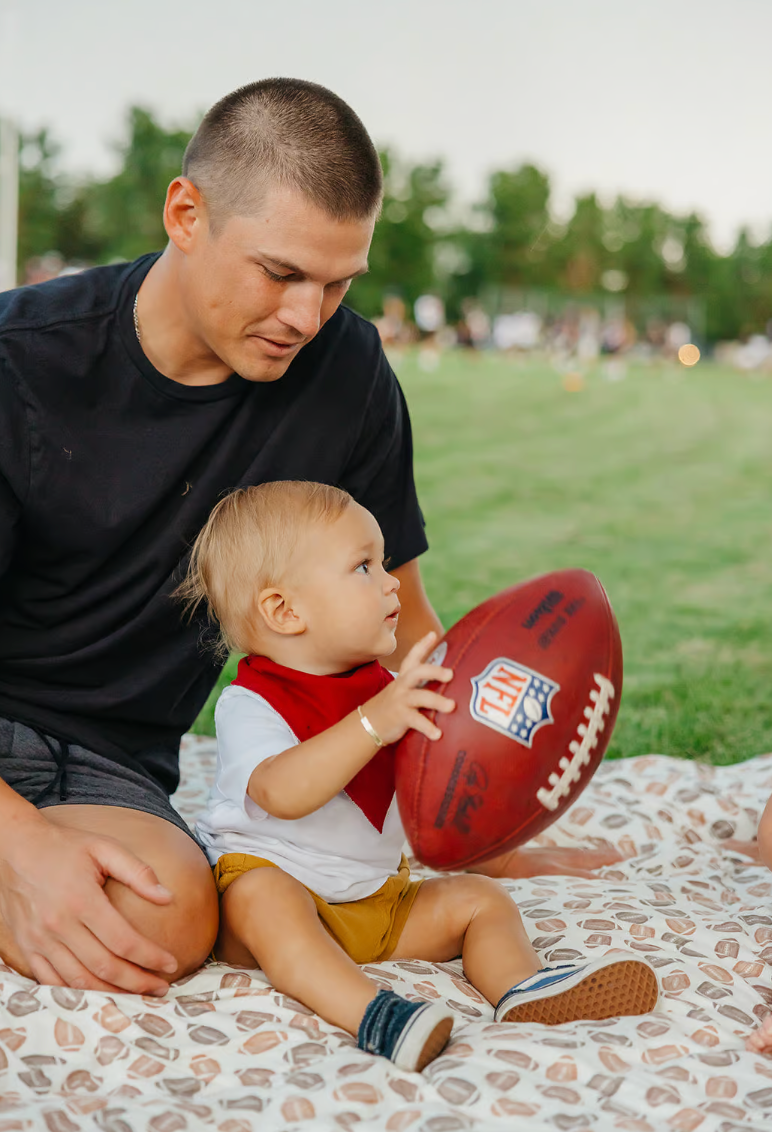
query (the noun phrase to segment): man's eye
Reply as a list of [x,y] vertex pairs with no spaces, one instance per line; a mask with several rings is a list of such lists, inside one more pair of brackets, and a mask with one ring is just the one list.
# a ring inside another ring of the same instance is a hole
[[274,272],[264,265],[261,265],[263,270],[267,277],[273,281],[281,282],[290,279],[291,275],[282,275]]
[[356,572],[361,572],[366,575],[369,574],[369,561],[364,561],[356,567]]
[[388,557],[384,559],[382,564],[384,571],[388,572],[392,562],[392,557]]

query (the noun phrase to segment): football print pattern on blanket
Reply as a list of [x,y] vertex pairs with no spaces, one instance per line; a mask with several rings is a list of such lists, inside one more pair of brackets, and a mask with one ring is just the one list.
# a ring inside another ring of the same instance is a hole
[[[616,950],[635,952],[654,966],[663,991],[658,1008],[651,1016],[549,1027],[492,1024],[492,1008],[468,985],[456,963],[391,962],[368,969],[375,981],[414,998],[446,1000],[459,1017],[450,1046],[420,1077],[356,1050],[354,1040],[271,988],[260,973],[213,964],[173,988],[166,1000],[39,987],[0,966],[0,1132],[46,1129],[50,1132],[160,1132],[370,1128],[395,1132],[452,1132],[469,1129],[659,1132],[729,1132],[769,1126],[772,1116],[772,1060],[744,1051],[744,1038],[772,1006],[772,873],[721,848],[728,837],[752,838],[763,803],[772,791],[772,755],[720,769],[656,756],[605,763],[575,806],[538,840],[543,844],[616,844],[627,860],[592,880],[554,876],[506,883],[524,915],[533,943],[547,964]],[[174,801],[189,819],[202,806],[213,768],[214,742],[190,738],[183,748],[183,783]]]

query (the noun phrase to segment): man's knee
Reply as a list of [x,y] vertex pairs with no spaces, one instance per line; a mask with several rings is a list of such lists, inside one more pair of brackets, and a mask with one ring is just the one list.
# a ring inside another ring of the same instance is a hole
[[172,894],[173,900],[167,905],[154,905],[139,897],[119,882],[108,879],[105,889],[113,905],[140,932],[173,954],[179,966],[172,975],[161,973],[164,978],[174,981],[197,970],[211,953],[218,931],[218,898],[211,870],[205,857],[192,841],[183,834],[184,841],[162,860],[149,860],[159,880]]

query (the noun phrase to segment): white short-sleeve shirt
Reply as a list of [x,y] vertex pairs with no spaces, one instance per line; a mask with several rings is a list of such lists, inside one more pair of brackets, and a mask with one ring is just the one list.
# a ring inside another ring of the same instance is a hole
[[260,762],[298,744],[298,738],[280,714],[262,696],[242,686],[230,685],[222,693],[214,710],[218,745],[216,778],[205,809],[196,822],[196,831],[213,866],[225,853],[245,853],[269,860],[330,903],[354,901],[375,893],[397,870],[406,840],[395,797],[387,813],[381,834],[343,791],[319,809],[299,819],[283,820],[268,814],[246,794],[251,773]]

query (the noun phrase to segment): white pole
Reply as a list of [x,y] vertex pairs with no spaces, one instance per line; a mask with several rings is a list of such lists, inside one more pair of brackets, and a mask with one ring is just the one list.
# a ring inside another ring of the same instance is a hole
[[17,277],[18,213],[18,135],[15,125],[7,118],[0,118],[0,291],[16,287]]
[[23,87],[19,79],[20,53],[19,16],[18,0],[0,0],[0,291],[15,287],[17,279],[19,169],[18,164],[19,137],[16,124],[21,118],[19,97]]

